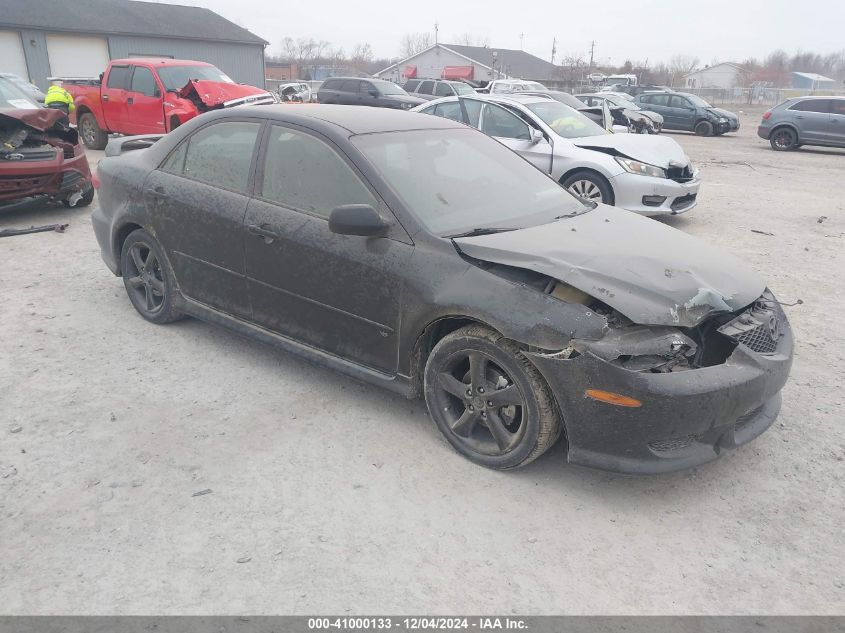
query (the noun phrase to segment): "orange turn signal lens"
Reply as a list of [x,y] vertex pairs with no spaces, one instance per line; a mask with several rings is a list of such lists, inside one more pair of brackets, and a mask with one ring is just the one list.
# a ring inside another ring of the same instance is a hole
[[636,408],[642,406],[642,402],[633,398],[619,394],[602,390],[592,389],[585,390],[585,395],[592,399],[610,404],[623,407]]

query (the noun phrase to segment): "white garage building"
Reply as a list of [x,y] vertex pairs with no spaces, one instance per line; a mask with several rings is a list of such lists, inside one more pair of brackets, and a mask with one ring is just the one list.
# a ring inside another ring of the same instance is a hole
[[725,62],[717,64],[684,75],[683,80],[683,86],[686,88],[714,88],[727,89],[737,87],[742,83],[743,67],[733,63]]
[[110,59],[147,56],[191,59],[209,62],[219,67],[236,81],[264,87],[264,50],[266,41],[208,9],[130,0],[74,0],[70,3],[51,0],[0,0],[0,72],[11,72],[30,80],[43,90],[48,87],[48,77],[96,77],[104,70]]

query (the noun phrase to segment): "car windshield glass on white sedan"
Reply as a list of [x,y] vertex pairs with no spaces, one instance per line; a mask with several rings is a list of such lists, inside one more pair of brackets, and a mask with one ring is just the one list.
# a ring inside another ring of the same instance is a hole
[[156,69],[166,90],[179,90],[185,86],[190,80],[206,80],[224,83],[233,83],[235,82],[219,69],[213,66],[188,65],[184,66],[160,66]]
[[579,112],[557,101],[544,101],[525,105],[557,134],[562,137],[571,139],[608,134],[608,131]]
[[547,223],[561,217],[576,215],[591,210],[583,202],[566,192],[558,183],[490,137],[469,129],[421,130],[361,135],[353,137],[352,141],[381,174],[386,182],[431,233],[442,236],[452,236],[477,229],[515,229]]

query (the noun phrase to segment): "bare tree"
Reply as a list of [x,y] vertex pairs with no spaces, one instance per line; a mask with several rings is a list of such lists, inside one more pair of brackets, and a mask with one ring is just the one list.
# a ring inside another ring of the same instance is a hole
[[490,45],[490,41],[489,37],[476,35],[468,32],[454,37],[453,40],[455,44],[468,46],[489,47]]
[[297,64],[300,75],[310,74],[306,69],[306,67],[314,64],[317,60],[321,59],[325,50],[329,48],[330,44],[322,40],[317,40],[312,37],[294,39],[290,37],[285,37],[282,41],[282,47],[283,55],[289,63],[293,63]]
[[700,62],[699,58],[692,56],[677,54],[671,57],[669,61],[669,67],[672,72],[676,74],[684,75],[694,71]]
[[430,33],[422,32],[416,33],[406,33],[402,38],[400,46],[401,50],[401,55],[404,59],[410,57],[432,46]]
[[564,79],[569,81],[573,81],[581,79],[583,73],[587,67],[587,63],[583,56],[579,53],[569,53],[564,56],[561,65],[562,74]]
[[350,66],[359,72],[367,73],[374,57],[372,49],[369,43],[359,43],[354,49],[349,61]]

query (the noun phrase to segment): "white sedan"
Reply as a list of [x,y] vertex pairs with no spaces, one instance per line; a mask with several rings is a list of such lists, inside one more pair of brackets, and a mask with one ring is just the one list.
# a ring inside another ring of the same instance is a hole
[[550,175],[575,195],[600,203],[610,204],[645,215],[680,214],[695,207],[700,183],[699,175],[676,140],[663,136],[610,133],[577,111],[551,98],[525,95],[476,95],[448,97],[417,106],[413,111],[440,116],[468,124],[495,138]]

